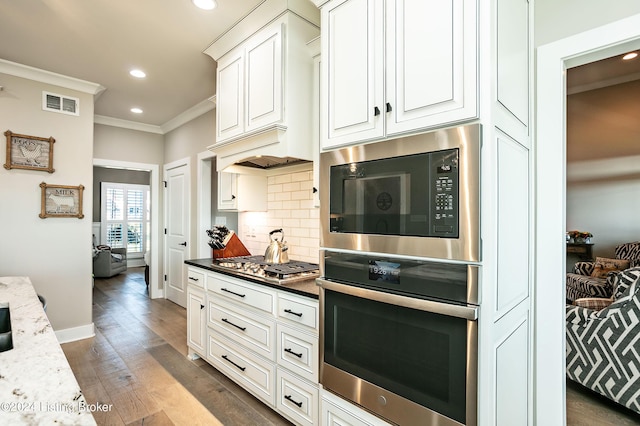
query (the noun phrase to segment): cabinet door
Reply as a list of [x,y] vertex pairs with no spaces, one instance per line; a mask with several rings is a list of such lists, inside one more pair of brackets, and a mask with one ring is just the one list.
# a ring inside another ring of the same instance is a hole
[[221,172],[218,175],[218,210],[233,210],[237,209],[237,174]]
[[206,321],[205,298],[204,291],[189,286],[187,292],[187,317],[188,321],[187,326],[188,346],[190,347],[200,354],[205,354],[205,327]]
[[283,117],[283,73],[283,57],[282,53],[283,37],[283,23],[255,36],[245,49],[247,90],[246,103],[246,133],[268,125],[281,122]]
[[387,135],[391,135],[468,119],[477,116],[476,50],[476,0],[441,0],[437,1],[411,0],[387,0],[386,7],[386,101],[390,110],[387,114]]
[[217,135],[216,144],[239,135],[243,133],[245,129],[244,122],[244,59],[242,51],[229,53],[218,61],[217,76],[216,116],[217,126]]
[[376,0],[334,0],[322,8],[322,36],[321,109],[321,129],[322,149],[380,137],[384,135],[383,82],[384,53],[383,32],[383,2]]

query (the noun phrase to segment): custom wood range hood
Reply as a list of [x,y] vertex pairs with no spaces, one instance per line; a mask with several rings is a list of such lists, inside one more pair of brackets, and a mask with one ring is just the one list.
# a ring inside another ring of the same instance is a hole
[[216,142],[207,148],[217,155],[217,171],[222,171],[233,165],[239,165],[262,169],[294,164],[313,160],[312,130],[313,126],[313,57],[307,43],[320,35],[320,20],[319,11],[309,0],[266,0],[209,46],[204,52],[217,61],[216,130]]

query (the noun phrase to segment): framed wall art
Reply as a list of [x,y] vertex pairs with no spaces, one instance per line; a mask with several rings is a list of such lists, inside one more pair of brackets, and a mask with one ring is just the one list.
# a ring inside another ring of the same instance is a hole
[[80,219],[84,218],[83,211],[83,193],[84,185],[74,186],[52,185],[43,182],[40,184],[41,190],[41,211],[39,218],[59,217],[76,217]]
[[45,171],[50,173],[54,173],[53,162],[53,145],[56,140],[52,137],[46,138],[17,134],[7,130],[4,134],[6,137],[6,161],[4,165],[5,169],[21,169]]

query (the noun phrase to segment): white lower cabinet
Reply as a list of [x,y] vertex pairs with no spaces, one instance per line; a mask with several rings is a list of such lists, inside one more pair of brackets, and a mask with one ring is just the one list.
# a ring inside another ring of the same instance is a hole
[[318,333],[319,309],[317,300],[222,274],[189,268],[189,276],[195,278],[189,284],[188,327],[188,340],[189,352],[199,354],[208,362],[248,391],[292,422],[301,425],[317,425],[319,420],[319,338]]
[[206,311],[205,294],[204,290],[190,284],[187,286],[187,342],[191,359],[199,357],[205,357],[206,351]]
[[292,372],[314,383],[318,383],[318,371],[319,357],[318,336],[311,335],[285,325],[278,324],[277,329],[278,341],[277,348],[278,364],[288,369]]
[[209,327],[228,338],[237,342],[271,361],[275,360],[275,342],[276,330],[275,321],[257,315],[248,310],[238,307],[230,305],[226,306],[221,305],[209,300],[208,311],[208,319],[207,323]]
[[361,408],[327,391],[321,390],[321,421],[319,424],[323,426],[391,426],[386,422]]
[[275,407],[275,365],[236,343],[221,336],[209,328],[208,333],[208,349],[207,360],[214,366],[271,407]]
[[277,371],[277,381],[278,393],[276,402],[278,411],[284,413],[288,418],[297,423],[303,425],[318,425],[319,403],[319,391],[317,383],[308,382],[291,373],[284,368],[278,366]]

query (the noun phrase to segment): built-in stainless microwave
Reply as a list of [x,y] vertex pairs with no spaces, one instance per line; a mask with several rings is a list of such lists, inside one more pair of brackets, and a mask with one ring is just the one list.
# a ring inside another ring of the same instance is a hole
[[467,261],[479,261],[480,245],[479,210],[481,129],[479,123],[434,131],[418,135],[339,149],[322,153],[320,161],[320,176],[323,190],[320,195],[321,235],[321,247]]

